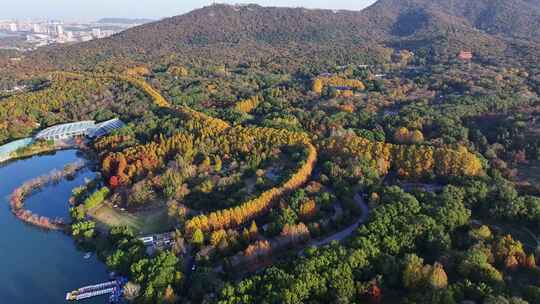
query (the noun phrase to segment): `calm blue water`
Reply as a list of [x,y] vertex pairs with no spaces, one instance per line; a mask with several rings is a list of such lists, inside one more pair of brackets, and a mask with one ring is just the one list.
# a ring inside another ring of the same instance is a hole
[[95,173],[87,169],[82,169],[73,180],[63,180],[60,184],[49,186],[30,196],[25,201],[25,208],[37,214],[52,218],[60,217],[69,220],[69,209],[70,205],[68,199],[70,196],[73,188],[84,184],[85,180],[89,180],[95,178]]
[[[106,267],[93,256],[86,260],[82,258],[85,253],[77,250],[72,239],[63,233],[55,231],[49,232],[23,223],[14,217],[10,211],[8,198],[11,191],[26,180],[46,173],[53,169],[61,169],[65,165],[80,158],[74,150],[58,151],[53,155],[36,156],[28,159],[11,162],[0,166],[0,238],[2,242],[0,246],[0,303],[20,304],[33,303],[53,304],[65,303],[65,292],[86,285],[101,282],[107,279]],[[27,199],[26,206],[31,210],[47,216],[67,216],[68,201],[72,188],[83,183],[85,177],[93,177],[93,172],[85,170],[73,181],[63,181],[57,185],[45,188],[43,192],[37,193]],[[106,296],[85,301],[80,303],[107,303]]]

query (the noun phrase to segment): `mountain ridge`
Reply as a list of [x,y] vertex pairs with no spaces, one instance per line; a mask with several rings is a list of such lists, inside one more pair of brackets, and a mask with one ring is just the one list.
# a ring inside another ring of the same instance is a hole
[[296,68],[311,61],[327,61],[335,63],[363,60],[379,60],[382,55],[377,50],[382,47],[405,48],[413,50],[420,50],[439,60],[447,60],[463,49],[473,50],[479,59],[488,60],[513,56],[524,44],[534,50],[540,42],[540,31],[531,31],[530,28],[540,28],[540,0],[479,0],[474,2],[462,0],[380,0],[363,10],[356,11],[274,7],[265,7],[257,5],[235,5],[215,4],[183,14],[132,28],[109,38],[68,46],[50,46],[29,54],[28,59],[32,62],[44,62],[44,68],[79,69],[101,68],[112,62],[119,62],[125,65],[151,62],[155,64],[176,61],[189,63],[216,62],[231,64],[253,62],[285,66],[297,64]]

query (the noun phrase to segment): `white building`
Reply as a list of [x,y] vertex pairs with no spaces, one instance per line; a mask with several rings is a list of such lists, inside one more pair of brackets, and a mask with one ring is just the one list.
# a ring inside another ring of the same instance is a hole
[[116,32],[112,30],[105,30],[101,31],[101,37],[99,38],[104,38],[114,35]]
[[37,34],[42,34],[47,33],[47,27],[42,25],[38,23],[34,23],[36,24],[33,24],[33,29],[32,31]]
[[56,25],[56,33],[58,37],[64,37],[64,30],[63,26],[59,24],[60,25]]
[[69,41],[74,41],[75,39],[74,40],[74,35],[72,31],[66,31],[65,34],[66,36],[66,40]]
[[92,35],[96,38],[101,38],[102,32],[101,34],[101,29],[97,28],[93,28],[92,31]]
[[17,22],[17,25],[18,31],[31,32],[33,28],[33,24],[28,22]]
[[79,38],[82,39],[80,40],[84,42],[89,41],[93,39],[93,36],[89,35],[83,35]]
[[18,27],[16,23],[10,23],[9,26],[9,30],[12,32],[16,32],[18,31]]

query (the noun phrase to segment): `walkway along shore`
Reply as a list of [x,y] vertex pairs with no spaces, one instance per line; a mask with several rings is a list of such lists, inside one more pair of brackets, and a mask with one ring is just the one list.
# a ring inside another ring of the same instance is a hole
[[35,214],[28,210],[24,209],[24,199],[38,190],[44,187],[58,183],[62,180],[62,179],[75,176],[80,171],[86,167],[86,162],[82,161],[79,161],[66,165],[62,171],[56,170],[52,170],[47,174],[28,180],[13,191],[10,196],[10,202],[11,210],[16,217],[25,222],[45,229],[56,230],[62,229],[65,225],[63,219],[58,218],[53,219]]

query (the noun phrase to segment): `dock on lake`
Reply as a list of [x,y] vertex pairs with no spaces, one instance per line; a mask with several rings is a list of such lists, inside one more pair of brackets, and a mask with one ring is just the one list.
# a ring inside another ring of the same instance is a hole
[[73,291],[66,293],[66,300],[71,301],[76,301],[90,298],[98,296],[110,294],[111,302],[117,302],[113,299],[120,299],[123,285],[128,281],[124,278],[120,278],[115,280],[98,284],[93,285],[85,286]]

